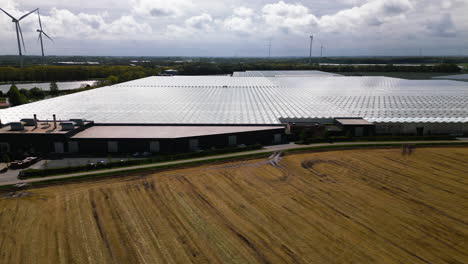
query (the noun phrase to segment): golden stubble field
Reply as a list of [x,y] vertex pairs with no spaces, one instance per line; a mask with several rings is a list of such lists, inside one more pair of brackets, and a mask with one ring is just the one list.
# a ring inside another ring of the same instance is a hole
[[281,167],[274,167],[261,160],[255,160],[169,171],[146,175],[46,187],[27,191],[30,195],[20,198],[0,198],[0,263],[333,263],[468,263],[468,148],[419,148],[410,156],[404,156],[396,149],[337,151],[286,156],[280,161]]

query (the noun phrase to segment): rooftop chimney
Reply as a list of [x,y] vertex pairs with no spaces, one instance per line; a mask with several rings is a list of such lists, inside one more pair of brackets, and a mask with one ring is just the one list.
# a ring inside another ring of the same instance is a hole
[[58,128],[57,127],[56,116],[57,115],[53,114],[53,117],[54,129]]

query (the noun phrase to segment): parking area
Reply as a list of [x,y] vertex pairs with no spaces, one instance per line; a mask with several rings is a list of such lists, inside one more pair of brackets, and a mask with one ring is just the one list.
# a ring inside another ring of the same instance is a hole
[[[49,160],[42,160],[24,169],[42,169],[51,168],[70,167],[86,165],[91,163],[95,164],[105,162],[103,163],[113,162],[121,160],[130,160],[144,158],[146,157],[131,157],[133,158],[125,157],[111,157],[113,158],[105,157],[94,157],[92,158],[68,158]],[[19,174],[22,169],[13,169],[9,168],[6,172],[0,174],[0,182],[8,182],[17,180]],[[6,167],[6,163],[0,163],[0,168]]]

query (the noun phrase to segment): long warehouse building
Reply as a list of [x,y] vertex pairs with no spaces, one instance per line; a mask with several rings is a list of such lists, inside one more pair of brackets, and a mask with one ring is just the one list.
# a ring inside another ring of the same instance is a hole
[[[233,139],[233,135],[244,132],[257,142],[269,131],[271,135],[265,144],[284,143],[284,137],[277,136],[286,124],[306,123],[331,124],[339,120],[354,119],[363,121],[354,124],[373,124],[376,134],[468,134],[468,83],[448,80],[411,80],[383,77],[348,77],[314,71],[259,71],[255,72],[238,72],[230,76],[154,76],[115,85],[49,99],[15,107],[0,110],[0,119],[3,124],[15,123],[23,119],[30,119],[34,116],[41,121],[50,120],[54,114],[58,122],[65,123],[72,119],[93,123],[72,133],[75,139],[97,138],[109,141],[113,138],[146,138],[154,140],[167,137],[167,133],[184,135],[191,139],[205,135],[231,135],[230,144],[246,144]],[[0,143],[5,135],[15,134],[11,127],[5,126],[0,132]],[[178,129],[188,130],[187,126],[198,133],[178,133]],[[135,129],[139,126],[153,126],[152,130]],[[195,149],[201,145],[192,141],[190,148]],[[114,126],[103,131],[96,131],[107,126]],[[218,131],[216,127],[231,127]],[[255,131],[262,137],[253,136]],[[354,122],[341,122],[350,124]]]

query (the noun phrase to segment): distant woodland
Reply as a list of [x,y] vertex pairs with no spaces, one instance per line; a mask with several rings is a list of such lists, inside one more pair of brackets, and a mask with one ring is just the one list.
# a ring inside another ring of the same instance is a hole
[[165,69],[177,69],[182,75],[205,75],[230,74],[235,71],[258,70],[318,70],[330,72],[430,72],[456,73],[462,70],[455,64],[450,64],[446,63],[434,65],[408,66],[395,66],[391,64],[381,65],[326,65],[283,62],[250,62],[246,63],[240,62],[200,62],[183,62],[176,65],[166,66],[74,66],[30,66],[22,68],[7,66],[9,67],[0,67],[0,82],[4,83],[33,81],[38,82],[64,81],[98,79],[107,79],[114,83],[122,82],[159,74]]
[[39,82],[58,81],[89,80],[87,79],[106,79],[112,76],[117,78],[118,82],[131,80],[157,74],[161,71],[157,68],[148,68],[140,66],[133,67],[131,66],[30,66],[22,68],[12,67],[0,67],[0,82],[12,82],[35,81]]

